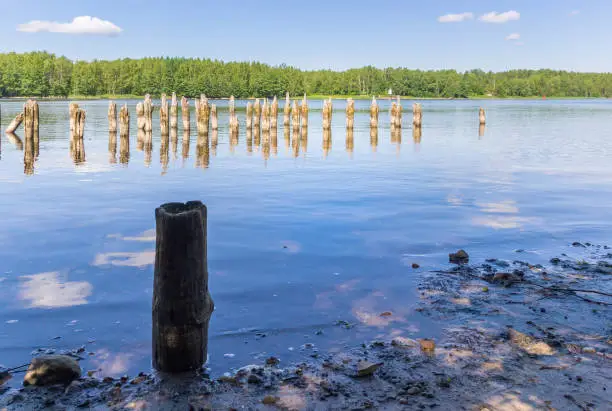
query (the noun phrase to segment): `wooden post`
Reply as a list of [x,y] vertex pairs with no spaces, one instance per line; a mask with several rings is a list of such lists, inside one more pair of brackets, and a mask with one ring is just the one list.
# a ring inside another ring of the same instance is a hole
[[229,105],[229,114],[230,118],[229,119],[230,133],[234,133],[237,134],[239,129],[239,123],[236,115],[235,106],[235,100],[234,95],[230,96]]
[[174,373],[198,370],[203,366],[207,358],[208,328],[214,305],[208,289],[207,244],[207,209],[200,201],[194,201],[185,203],[169,203],[161,206],[155,210],[156,226],[156,246],[152,318],[152,337],[153,365],[158,371]]
[[215,104],[212,104],[211,109],[211,124],[212,130],[218,130],[218,123],[217,108]]
[[291,116],[293,132],[296,133],[299,131],[300,125],[300,111],[298,107],[298,103],[294,99],[291,111]]
[[34,147],[34,133],[36,110],[37,103],[32,100],[28,100],[24,105],[24,133],[25,137],[24,160],[24,173],[27,175],[32,175],[34,171],[35,148]]
[[261,120],[261,111],[260,100],[256,98],[253,108],[254,115],[253,122],[253,126],[256,130],[260,128]]
[[416,127],[421,127],[422,125],[422,111],[421,104],[417,103],[413,103],[413,126]]
[[115,102],[111,101],[109,103],[108,113],[109,129],[109,133],[116,133],[117,131],[117,106]]
[[289,92],[287,92],[286,95],[286,99],[283,111],[284,111],[283,126],[285,127],[289,127],[290,123],[291,106],[291,102]]
[[176,130],[178,127],[178,102],[177,98],[176,93],[173,92],[172,97],[170,109],[170,121],[169,119],[171,129]]
[[25,113],[21,112],[14,118],[6,129],[5,132],[7,134],[14,134],[14,133],[21,124],[24,118],[24,114]]
[[136,105],[137,123],[137,128],[138,130],[142,130],[144,131],[146,125],[146,121],[144,113],[144,103],[140,102]]
[[355,109],[354,105],[355,105],[353,98],[349,98],[348,100],[347,98],[346,115],[346,128],[351,129],[354,127],[354,117]]
[[332,99],[330,98],[326,100],[324,100],[322,112],[322,125],[324,130],[327,129],[331,129],[332,117],[333,108],[332,103]]
[[207,98],[203,93],[198,101],[198,99],[195,100],[196,114],[197,128],[199,136],[200,135],[208,134],[209,130],[210,116],[210,106]]
[[264,101],[261,112],[262,116],[261,120],[261,124],[262,132],[265,134],[269,133],[270,125],[270,109],[267,97]]
[[153,107],[152,100],[149,94],[148,93],[145,97],[144,103],[143,104],[144,108],[145,126],[144,128],[145,132],[152,132],[153,127],[152,126],[152,119]]
[[160,112],[159,110],[160,127],[162,138],[169,139],[169,117],[168,104],[166,94],[162,94],[161,99]]
[[120,110],[119,117],[120,141],[120,164],[126,164],[129,162],[130,152],[129,138],[130,132],[130,123],[129,125],[130,118],[128,108],[126,103]]
[[248,129],[252,129],[253,124],[253,104],[249,101],[246,106],[246,128]]
[[189,100],[185,97],[183,96],[181,100],[181,113],[182,117],[183,129],[185,131],[190,131],[190,113]]
[[370,128],[378,128],[379,116],[379,107],[375,97],[373,97],[372,102],[370,108]]
[[398,108],[397,104],[394,100],[391,104],[390,113],[390,125],[392,130],[396,128],[397,128],[397,116]]
[[85,161],[84,136],[84,132],[86,116],[86,111],[77,107],[79,106],[73,103],[70,106],[72,113],[70,123],[74,125],[71,141],[71,148],[74,162],[78,164]]
[[302,128],[307,128],[308,126],[308,122],[309,108],[307,98],[305,93],[304,95],[302,103],[300,110],[301,108],[301,124]]
[[486,117],[484,108],[481,107],[479,110],[479,121],[480,125],[485,125],[486,123]]
[[277,129],[278,121],[278,110],[279,106],[278,104],[278,100],[276,96],[274,96],[271,106],[270,111],[270,127],[271,131]]
[[75,114],[79,107],[77,103],[70,103],[69,108],[70,130],[71,134],[73,134],[75,130],[76,124],[75,126],[75,121],[76,119]]
[[33,129],[34,147],[34,154],[35,160],[39,155],[39,147],[40,143],[39,134],[39,105],[34,99],[33,104],[33,123],[34,131]]
[[396,115],[396,120],[395,120],[397,129],[398,128],[402,128],[402,110],[401,100],[399,96],[397,96]]

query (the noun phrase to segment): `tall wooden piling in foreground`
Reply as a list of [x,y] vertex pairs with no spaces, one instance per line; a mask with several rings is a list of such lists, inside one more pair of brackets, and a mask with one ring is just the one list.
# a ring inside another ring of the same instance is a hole
[[253,122],[253,126],[256,130],[260,128],[261,120],[261,109],[260,100],[256,99],[253,106],[253,115],[254,113]]
[[370,108],[370,128],[377,128],[379,124],[379,106],[377,102],[375,97],[373,97],[372,102]]
[[160,127],[162,138],[169,138],[169,129],[170,131],[169,122],[169,112],[167,99],[166,94],[162,94],[159,115],[160,123]]
[[275,95],[274,97],[271,104],[270,111],[270,128],[271,130],[275,130],[277,129],[278,121],[278,110],[279,106],[277,97]]
[[170,128],[174,130],[178,128],[178,102],[176,93],[173,92],[171,101],[170,112]]
[[347,99],[346,114],[346,128],[351,129],[354,127],[355,104],[355,103],[352,98],[348,98],[350,99]]
[[479,124],[481,125],[485,125],[486,123],[486,116],[484,108],[481,107],[479,110]]
[[130,152],[129,135],[130,137],[130,123],[129,125],[130,118],[128,108],[126,103],[120,110],[119,115],[120,144],[120,164],[126,164],[129,162]]
[[190,120],[190,110],[189,101],[184,95],[181,100],[181,113],[183,128],[183,130],[189,132],[191,127]]
[[218,121],[217,106],[214,104],[212,104],[211,107],[211,124],[212,130],[218,130]]
[[164,372],[177,373],[201,369],[206,360],[207,350],[209,321],[214,309],[214,304],[208,288],[207,245],[207,209],[200,201],[193,201],[185,203],[170,203],[162,205],[155,210],[156,226],[156,242],[152,318],[152,344],[154,369]]
[[109,102],[108,115],[109,129],[109,133],[116,133],[117,131],[117,106],[115,102],[111,101]]
[[283,110],[284,114],[283,121],[283,126],[285,127],[289,127],[290,123],[291,106],[291,102],[289,92],[286,93],[286,97],[285,104]]
[[144,103],[140,102],[136,105],[137,123],[137,129],[140,130],[145,130],[146,122],[144,111]]
[[246,128],[248,129],[252,129],[253,123],[253,104],[249,101],[246,106]]
[[322,126],[324,130],[329,129],[331,128],[332,118],[333,107],[331,98],[323,101],[322,116]]

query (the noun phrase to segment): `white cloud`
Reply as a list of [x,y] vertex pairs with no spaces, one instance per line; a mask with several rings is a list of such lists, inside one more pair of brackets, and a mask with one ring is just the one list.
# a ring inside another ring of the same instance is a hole
[[513,33],[509,35],[505,38],[505,39],[509,41],[515,41],[520,39],[521,37],[519,33]]
[[88,16],[74,17],[73,22],[67,23],[63,23],[48,21],[35,20],[18,26],[17,30],[23,32],[28,32],[32,33],[45,32],[57,33],[78,34],[111,35],[116,35],[122,32],[122,29],[111,22],[94,17]]
[[571,16],[575,16],[579,14],[580,14],[580,10],[574,10],[570,12],[569,15]]
[[520,19],[520,13],[516,11],[512,10],[506,12],[500,13],[496,12],[492,12],[482,15],[479,19],[480,21],[488,23],[507,23],[507,22]]
[[468,20],[472,20],[474,16],[473,13],[469,12],[463,12],[465,13],[455,14],[449,14],[438,17],[438,22],[442,23],[446,23],[461,22]]

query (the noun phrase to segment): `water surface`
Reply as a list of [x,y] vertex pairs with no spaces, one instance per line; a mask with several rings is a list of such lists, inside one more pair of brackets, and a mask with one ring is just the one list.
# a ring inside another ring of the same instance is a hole
[[[154,251],[154,209],[164,202],[201,200],[208,206],[210,290],[217,307],[211,321],[209,353],[213,375],[275,354],[284,362],[298,361],[313,354],[312,342],[321,353],[375,338],[402,335],[412,338],[438,336],[442,326],[415,311],[419,300],[417,287],[422,271],[447,267],[449,252],[465,247],[474,263],[491,257],[516,259],[518,249],[524,250],[532,263],[544,262],[572,241],[610,242],[612,205],[612,104],[607,101],[423,101],[424,124],[420,138],[413,136],[410,114],[404,113],[404,128],[399,138],[390,134],[387,102],[381,102],[381,124],[376,145],[370,137],[367,101],[358,101],[353,138],[345,134],[344,102],[335,100],[331,147],[323,144],[320,101],[312,101],[307,138],[291,135],[286,140],[280,117],[277,147],[249,143],[244,128],[244,101],[238,102],[241,131],[236,145],[228,137],[227,102],[218,100],[220,128],[215,146],[210,138],[207,150],[198,150],[194,121],[188,147],[179,126],[177,146],[161,152],[158,119],[155,115],[152,153],[137,150],[134,101],[126,101],[132,116],[131,152],[127,165],[108,155],[107,101],[78,102],[88,112],[85,134],[86,162],[75,166],[69,152],[68,101],[41,102],[40,148],[32,176],[24,173],[24,153],[16,140],[2,135],[0,165],[0,365],[13,366],[28,362],[32,351],[40,348],[69,349],[86,346],[84,369],[102,369],[101,375],[120,375],[150,369],[151,300]],[[3,130],[24,102],[2,101]],[[478,106],[486,107],[488,123],[483,135],[478,128]]]

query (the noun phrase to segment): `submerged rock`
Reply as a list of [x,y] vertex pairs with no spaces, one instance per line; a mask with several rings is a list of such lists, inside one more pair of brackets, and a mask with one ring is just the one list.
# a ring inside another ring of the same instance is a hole
[[450,253],[449,255],[449,259],[450,263],[457,264],[465,264],[469,262],[469,256],[467,252],[463,250],[460,250],[455,253]]
[[508,337],[511,343],[516,346],[520,348],[529,354],[536,355],[554,355],[555,351],[550,345],[542,341],[536,339],[528,335],[518,331],[511,327],[508,327]]
[[24,378],[24,385],[46,386],[50,385],[61,384],[68,385],[74,380],[80,378],[81,374],[81,369],[77,361],[71,357],[60,355],[51,355],[33,358]]

